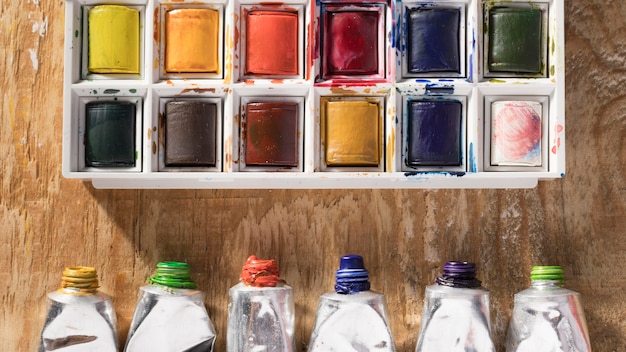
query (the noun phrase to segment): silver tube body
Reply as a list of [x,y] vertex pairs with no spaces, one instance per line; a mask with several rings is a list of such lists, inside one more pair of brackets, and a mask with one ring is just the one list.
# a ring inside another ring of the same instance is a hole
[[178,289],[157,285],[148,285],[140,288],[139,299],[136,305],[125,349],[126,352],[181,352],[185,351],[204,352],[212,351],[216,333],[204,304],[204,292],[194,289]]
[[507,336],[506,351],[511,352],[539,351],[562,352],[591,352],[587,326],[580,298],[580,294],[559,286],[556,282],[548,282],[538,283],[534,282],[531,287],[514,295],[514,307]]
[[351,294],[340,294],[333,292],[321,296],[311,337],[308,347],[308,352],[323,352],[340,351],[344,352],[357,351],[395,352],[395,346],[387,320],[386,303],[384,295],[371,291],[365,291]]
[[227,352],[295,352],[294,325],[294,302],[292,296],[292,288],[284,284],[280,284],[276,287],[250,287],[240,283],[231,288],[227,329]]
[[481,288],[456,288],[438,285],[431,285],[426,288],[421,327],[415,352],[494,352],[495,348],[491,338],[490,327],[489,292]]
[[62,290],[51,292],[47,295],[47,316],[42,330],[39,351],[44,352],[50,351],[63,352],[87,351],[100,352],[117,352],[116,315],[110,297],[101,293],[89,295],[75,295],[66,293]]

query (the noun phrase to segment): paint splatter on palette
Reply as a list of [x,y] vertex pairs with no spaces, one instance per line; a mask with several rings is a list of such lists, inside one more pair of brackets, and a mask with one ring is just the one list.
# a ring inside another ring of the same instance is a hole
[[532,188],[538,181],[564,177],[564,15],[563,0],[516,1],[457,0],[415,1],[392,0],[348,1],[297,0],[282,2],[239,0],[186,1],[122,0],[108,2],[89,0],[66,0],[63,159],[63,176],[91,181],[98,188]]

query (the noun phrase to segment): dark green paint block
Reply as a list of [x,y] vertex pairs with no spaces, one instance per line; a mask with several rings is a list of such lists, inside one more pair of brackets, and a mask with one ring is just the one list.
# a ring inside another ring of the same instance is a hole
[[136,113],[135,104],[128,102],[94,102],[86,104],[85,165],[93,167],[134,167],[136,162],[135,147],[135,139]]
[[490,72],[498,72],[532,74],[542,73],[542,10],[535,8],[509,7],[496,7],[489,10],[489,33],[488,64]]

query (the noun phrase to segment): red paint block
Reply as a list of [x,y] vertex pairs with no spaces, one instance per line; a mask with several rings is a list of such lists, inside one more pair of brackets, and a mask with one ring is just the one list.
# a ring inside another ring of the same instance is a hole
[[247,103],[247,111],[245,131],[245,159],[246,165],[257,166],[298,166],[298,104],[282,102]]
[[246,18],[246,40],[245,75],[280,75],[291,76],[298,75],[298,14],[294,12],[282,11],[255,10],[247,13]]

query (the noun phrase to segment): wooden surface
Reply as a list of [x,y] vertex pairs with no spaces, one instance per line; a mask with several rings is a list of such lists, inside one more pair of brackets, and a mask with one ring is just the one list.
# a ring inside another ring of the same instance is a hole
[[566,1],[566,108],[567,174],[564,179],[540,183],[535,190],[314,190],[204,190],[200,191],[126,190],[94,190],[91,185],[61,177],[63,35],[64,1],[2,1],[0,27],[1,120],[0,127],[0,305],[0,351],[34,351],[45,313],[45,294],[57,288],[63,268],[69,265],[93,265],[99,270],[102,290],[114,297],[121,343],[125,340],[139,288],[159,260],[189,261],[199,286],[208,293],[206,302],[219,336],[215,351],[224,351],[229,286],[236,285],[240,269],[248,254],[277,259],[285,279],[295,289],[297,344],[303,350],[309,338],[319,295],[332,289],[333,275],[341,255],[351,252],[363,254],[370,272],[373,289],[386,294],[394,337],[399,352],[413,352],[420,323],[424,289],[439,274],[445,260],[471,260],[479,265],[479,277],[491,292],[493,336],[501,352],[515,292],[527,287],[532,264],[558,264],[564,266],[567,287],[582,293],[594,351],[626,351],[626,276],[623,261],[626,256],[626,147],[624,141],[626,134],[626,1]]

